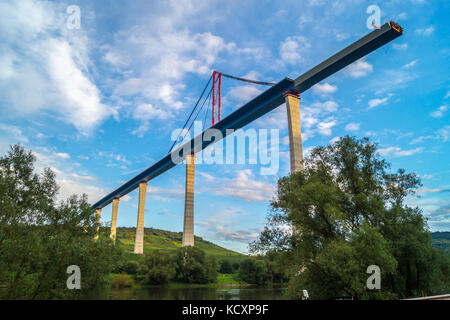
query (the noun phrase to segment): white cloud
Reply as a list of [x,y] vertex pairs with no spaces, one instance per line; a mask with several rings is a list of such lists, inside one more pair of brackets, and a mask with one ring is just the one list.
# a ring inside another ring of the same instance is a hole
[[216,178],[213,180],[208,179],[201,185],[210,192],[212,191],[214,194],[223,196],[224,195],[233,197],[246,202],[255,202],[262,201],[269,202],[274,194],[274,185],[271,183],[254,179],[254,175],[250,169],[245,169],[243,170],[238,170],[234,178]]
[[241,86],[234,87],[229,91],[228,95],[233,98],[238,100],[240,102],[247,102],[259,95],[262,91],[254,86],[250,85],[245,85]]
[[337,110],[338,109],[338,105],[335,101],[331,100],[328,100],[324,102],[318,102],[311,104],[311,107],[316,108],[318,113],[321,112],[333,112]]
[[281,41],[279,52],[280,50],[280,56],[282,61],[289,64],[299,64],[303,59],[302,53],[307,49],[311,47],[311,45],[305,37],[301,36],[291,36],[286,38],[282,43]]
[[77,180],[94,181],[98,180],[94,177],[87,175],[79,175],[75,173],[71,173],[73,174],[70,174],[70,178],[71,177]]
[[235,241],[239,241],[247,243],[254,240],[258,237],[258,233],[256,232],[252,232],[248,230],[238,230],[236,231],[226,227],[220,225],[216,225],[215,228],[217,232],[220,237],[226,240]]
[[336,137],[332,138],[329,142],[331,144],[333,144],[341,140],[341,137]]
[[387,147],[389,148],[384,148],[378,149],[378,153],[383,156],[392,156],[397,157],[406,156],[410,156],[420,152],[424,149],[422,147],[418,148],[406,150],[402,150],[401,148],[397,147]]
[[4,3],[0,4],[0,22],[2,50],[0,50],[0,61],[2,61],[2,70],[0,74],[0,98],[8,104],[10,110],[16,117],[29,116],[38,112],[46,111],[50,115],[74,126],[83,134],[88,134],[100,123],[115,112],[114,109],[102,103],[102,96],[93,79],[92,64],[89,58],[89,40],[83,30],[76,32],[69,32],[65,25],[64,6],[56,3],[24,0]]
[[346,73],[353,78],[359,78],[364,76],[373,71],[373,66],[364,59],[366,58],[362,58],[351,64],[345,68],[345,73]]
[[368,105],[369,109],[371,109],[376,107],[387,102],[388,100],[392,95],[393,94],[387,94],[389,95],[383,98],[377,98],[369,100]]
[[428,136],[421,136],[412,140],[410,143],[411,144],[416,144],[421,143],[427,140],[434,139],[437,137],[430,135]]
[[16,126],[4,124],[0,123],[0,130],[3,131],[4,131],[4,133],[11,137],[11,140],[14,140],[13,143],[20,142],[28,142],[28,138],[25,136],[20,128]]
[[431,117],[436,118],[442,118],[447,111],[448,111],[448,107],[446,105],[442,105],[436,110],[431,112],[430,115]]
[[402,67],[404,68],[410,68],[416,65],[418,61],[418,59],[416,59],[407,64]]
[[312,87],[313,92],[320,95],[328,95],[333,93],[337,91],[337,86],[329,84],[328,82],[321,84],[317,84]]
[[332,128],[338,123],[334,120],[330,120],[332,121],[324,121],[319,123],[318,126],[318,130],[321,135],[330,136],[332,133]]
[[87,72],[83,72],[80,63],[88,63],[83,61],[77,63],[75,59],[78,55],[74,48],[67,41],[54,39],[49,39],[46,44],[48,59],[47,66],[49,75],[56,88],[59,102],[59,110],[62,119],[67,119],[83,133],[88,133],[90,130],[112,114],[112,109],[101,103],[101,95],[99,90],[93,82],[87,77]]
[[438,129],[437,136],[440,138],[444,141],[448,141],[450,137],[450,124],[449,126],[445,126],[445,127],[439,130]]
[[63,159],[69,159],[71,158],[69,154],[65,153],[55,153],[55,157],[56,156]]
[[407,43],[397,44],[399,43],[395,43],[392,45],[394,49],[399,50],[406,50],[408,48],[408,44]]
[[183,199],[183,198],[185,194],[185,190],[181,185],[177,185],[170,188],[165,188],[157,186],[149,185],[148,187],[148,191],[151,197],[161,201],[171,201],[177,199]]
[[144,134],[148,129],[150,125],[150,119],[161,119],[159,120],[167,119],[172,117],[171,113],[166,111],[159,108],[155,108],[152,104],[141,104],[133,111],[133,118],[141,121],[141,123],[139,127],[132,132],[132,134],[135,134],[142,138]]
[[125,202],[127,202],[132,199],[129,195],[125,195],[121,197],[120,200],[120,201]]
[[225,208],[212,215],[208,215],[208,219],[195,222],[197,224],[206,230],[208,236],[217,240],[234,241],[246,243],[256,239],[258,235],[259,228],[252,228],[244,230],[238,229],[240,219],[246,214],[235,208]]
[[426,28],[421,28],[416,30],[416,33],[420,35],[427,36],[431,35],[434,32],[435,28],[434,26],[430,26]]
[[360,123],[350,123],[346,125],[345,128],[346,131],[350,131],[352,132],[359,131],[360,129]]
[[106,190],[100,187],[85,182],[87,181],[91,182],[96,181],[96,178],[88,175],[80,175],[73,171],[78,171],[79,169],[75,163],[71,163],[67,157],[61,157],[61,153],[55,152],[47,148],[39,147],[34,147],[33,155],[36,157],[35,165],[37,172],[41,172],[45,168],[49,168],[55,172],[56,174],[55,180],[60,188],[57,198],[60,200],[66,199],[73,194],[86,194],[90,202],[93,203],[106,194]]
[[164,5],[164,13],[153,19],[148,19],[142,24],[115,33],[113,42],[103,48],[103,60],[115,69],[120,76],[112,83],[113,91],[112,98],[117,100],[123,108],[130,101],[136,105],[151,105],[153,109],[163,110],[165,114],[149,117],[145,120],[134,117],[141,125],[134,133],[142,136],[148,129],[151,121],[164,119],[177,114],[184,108],[191,107],[190,102],[198,97],[196,93],[190,89],[185,96],[185,79],[188,74],[194,74],[204,79],[205,83],[220,55],[230,55],[237,60],[242,57],[261,55],[262,53],[254,48],[237,47],[234,43],[225,41],[222,37],[215,35],[210,32],[194,32],[190,30],[188,21],[197,21],[201,13],[207,12],[207,2],[185,3],[180,6],[179,2],[173,1]]

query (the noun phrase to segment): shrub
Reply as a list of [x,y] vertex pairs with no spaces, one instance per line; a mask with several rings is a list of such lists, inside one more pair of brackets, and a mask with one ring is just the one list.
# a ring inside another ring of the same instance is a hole
[[177,278],[180,282],[191,283],[200,283],[202,284],[216,282],[217,280],[217,270],[218,268],[216,259],[213,257],[205,255],[204,251],[196,247],[190,246],[179,249],[176,262]]
[[124,274],[118,274],[114,276],[112,283],[113,288],[116,289],[128,287],[132,287],[134,283],[134,279],[130,275]]
[[130,261],[125,264],[123,269],[125,273],[132,275],[133,275],[137,274],[138,270],[138,263],[134,261]]
[[221,260],[219,272],[223,274],[229,274],[233,273],[233,267],[229,261],[225,260],[223,260],[222,262]]
[[138,273],[145,276],[143,282],[144,284],[159,285],[167,283],[174,278],[175,274],[175,270],[174,259],[167,254],[162,252],[159,250],[155,250],[150,253],[145,255],[140,261],[138,268]]

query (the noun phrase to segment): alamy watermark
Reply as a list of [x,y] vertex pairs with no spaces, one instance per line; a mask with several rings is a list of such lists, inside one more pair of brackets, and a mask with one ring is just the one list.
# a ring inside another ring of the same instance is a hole
[[68,278],[66,282],[66,285],[69,290],[77,289],[81,289],[81,274],[80,267],[76,265],[71,265],[67,267],[66,273],[71,274]]
[[371,5],[367,7],[366,12],[366,13],[371,15],[366,19],[366,25],[368,29],[372,30],[373,29],[378,29],[381,25],[381,10],[379,6],[375,5]]
[[381,289],[381,271],[379,266],[375,265],[370,265],[365,272],[372,275],[367,278],[366,285],[369,290],[372,290],[377,289],[377,290]]
[[75,5],[71,5],[67,7],[66,12],[69,15],[66,21],[66,27],[69,29],[80,29],[81,27],[81,11],[79,6]]

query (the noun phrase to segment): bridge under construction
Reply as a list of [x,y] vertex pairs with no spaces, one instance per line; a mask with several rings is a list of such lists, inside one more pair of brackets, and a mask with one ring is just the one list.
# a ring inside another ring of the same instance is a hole
[[[144,210],[148,182],[180,163],[186,160],[186,182],[184,220],[182,246],[194,245],[194,193],[195,153],[204,149],[209,145],[218,141],[202,138],[211,129],[219,130],[224,138],[235,130],[241,128],[286,102],[289,135],[290,155],[290,169],[291,173],[303,171],[303,158],[300,113],[300,94],[331,75],[398,37],[403,34],[403,29],[397,24],[390,21],[350,45],[295,79],[286,78],[275,84],[258,82],[258,84],[271,85],[268,89],[221,120],[221,84],[222,76],[248,81],[250,80],[235,77],[215,71],[213,72],[212,93],[213,108],[212,113],[212,126],[205,130],[201,134],[173,149],[173,145],[168,154],[151,166],[101,199],[92,206],[96,211],[98,225],[100,221],[101,212],[104,207],[112,203],[112,216],[110,237],[115,241],[119,199],[139,187],[137,225],[134,252],[138,254],[143,254],[144,232]],[[218,101],[216,101],[216,84],[218,84]],[[216,105],[218,113],[217,122],[215,117],[216,113]]]

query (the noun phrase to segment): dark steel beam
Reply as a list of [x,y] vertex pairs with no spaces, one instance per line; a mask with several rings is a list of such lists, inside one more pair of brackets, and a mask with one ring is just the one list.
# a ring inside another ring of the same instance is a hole
[[[286,78],[281,81],[258,96],[211,127],[220,131],[225,138],[227,134],[227,129],[232,129],[236,130],[251,122],[274,109],[284,103],[284,93],[289,90],[299,93],[302,93],[314,85],[371,52],[391,41],[401,35],[403,31],[401,27],[391,21],[385,24],[334,55],[294,80]],[[181,160],[176,163],[172,162],[172,155],[176,155],[183,156],[183,147],[188,146],[187,150],[197,152],[207,147],[208,145],[218,141],[203,141],[203,133],[165,156],[160,160],[109,194],[94,204],[92,208],[97,209],[102,208],[111,203],[114,198],[121,197],[137,188],[140,181],[148,181],[163,173],[178,164]]]

